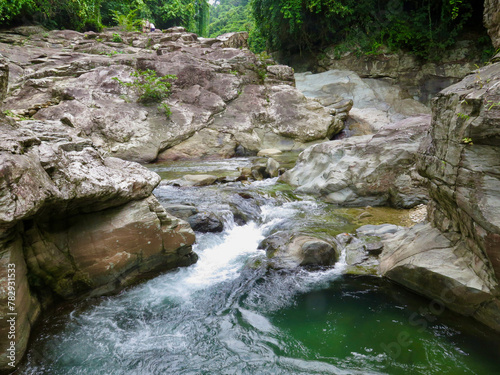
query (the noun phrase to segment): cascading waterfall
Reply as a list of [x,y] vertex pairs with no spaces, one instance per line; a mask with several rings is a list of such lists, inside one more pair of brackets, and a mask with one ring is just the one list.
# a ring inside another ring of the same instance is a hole
[[[32,343],[25,364],[19,369],[18,374],[258,374],[424,374],[490,373],[496,364],[495,352],[500,346],[483,333],[465,334],[460,332],[461,322],[453,324],[458,317],[448,313],[430,320],[426,331],[411,325],[410,316],[422,306],[428,305],[427,301],[376,278],[342,276],[345,266],[345,253],[333,268],[319,270],[269,270],[261,265],[265,260],[265,252],[257,247],[263,239],[277,229],[299,226],[312,215],[328,207],[308,198],[295,200],[284,194],[269,194],[275,181],[269,180],[244,186],[238,183],[222,188],[178,188],[162,184],[155,193],[161,201],[178,203],[197,202],[199,207],[211,208],[224,218],[225,230],[221,233],[198,233],[195,247],[200,259],[195,265],[169,272],[114,296],[76,305],[46,319]],[[258,207],[246,207],[252,219],[243,225],[236,225],[229,204],[233,195],[242,190],[252,193],[261,193]],[[401,348],[400,353],[392,352],[401,332],[406,332],[412,344]],[[233,168],[246,161],[242,159],[228,166]],[[195,167],[202,170],[207,164]]]

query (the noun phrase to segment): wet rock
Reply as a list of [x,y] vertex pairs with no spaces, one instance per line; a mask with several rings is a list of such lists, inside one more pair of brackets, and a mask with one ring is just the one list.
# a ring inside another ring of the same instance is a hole
[[[428,297],[461,314],[472,316],[496,329],[500,328],[500,318],[491,309],[495,300],[492,294],[491,286],[479,277],[470,266],[473,261],[472,253],[463,252],[463,245],[448,239],[437,229],[428,224],[418,224],[413,227],[399,232],[384,241],[384,250],[381,256],[380,267],[381,274],[406,287]],[[461,247],[463,256],[457,255]],[[485,320],[485,316],[491,316],[492,320]]]
[[251,174],[254,180],[262,180],[270,177],[269,173],[267,171],[267,164],[261,163],[263,162],[258,162],[258,163],[252,166],[251,169]]
[[[191,247],[195,239],[193,232],[187,223],[168,214],[151,192],[161,180],[158,175],[136,163],[102,155],[89,139],[80,137],[78,130],[58,122],[34,121],[10,121],[0,115],[0,180],[0,257],[4,266],[0,268],[0,279],[8,279],[8,263],[16,263],[16,310],[18,324],[16,334],[16,360],[20,361],[26,348],[31,327],[39,317],[41,307],[45,308],[54,300],[71,300],[112,293],[143,278],[165,270],[194,263],[197,258]],[[4,354],[10,344],[5,334],[0,340],[0,348]],[[0,301],[7,302],[7,290],[0,290]],[[0,305],[0,314],[5,315],[8,311],[7,303]],[[0,357],[0,368],[8,368],[5,357]]]
[[212,212],[201,212],[194,215],[190,216],[187,220],[193,230],[199,232],[205,233],[210,232],[222,232],[224,228],[223,222]]
[[278,177],[279,173],[280,165],[277,161],[272,158],[268,158],[266,165],[266,170],[267,175],[272,178],[274,177]]
[[198,213],[198,211],[195,206],[176,204],[170,204],[164,206],[166,211],[172,215],[181,219],[186,220],[191,216],[192,216]]
[[214,184],[217,180],[217,176],[201,174],[197,175],[186,175],[182,177],[185,182],[184,186],[205,186]]
[[338,254],[335,248],[329,243],[321,239],[306,235],[300,234],[293,234],[289,232],[278,232],[264,239],[259,246],[259,248],[266,250],[267,257],[270,258],[270,264],[273,268],[282,269],[286,269],[295,268],[301,266],[332,266],[338,259]]
[[258,151],[257,156],[268,156],[270,157],[283,154],[282,153],[282,151],[277,149],[265,149]]
[[471,73],[460,82],[440,92],[433,102],[433,119],[428,137],[421,145],[417,161],[419,173],[426,178],[431,200],[428,206],[428,217],[431,224],[419,224],[404,232],[395,234],[393,240],[384,241],[384,248],[381,258],[381,271],[385,276],[462,314],[472,316],[495,330],[500,332],[500,301],[498,297],[500,273],[500,183],[498,174],[500,155],[500,112],[494,104],[500,101],[500,63],[493,63]]

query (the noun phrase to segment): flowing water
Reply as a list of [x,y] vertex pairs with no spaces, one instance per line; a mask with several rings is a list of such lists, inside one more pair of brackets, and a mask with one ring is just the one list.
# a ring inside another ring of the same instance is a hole
[[[499,369],[500,339],[475,323],[446,311],[437,311],[430,302],[379,278],[344,275],[345,262],[342,256],[336,266],[328,269],[284,271],[268,270],[260,265],[265,262],[265,253],[257,247],[265,236],[279,229],[317,229],[318,235],[329,236],[354,229],[361,223],[356,220],[357,211],[336,209],[307,197],[296,197],[287,187],[269,180],[246,185],[238,183],[200,188],[181,188],[162,184],[155,192],[162,203],[196,203],[198,208],[214,211],[224,219],[225,228],[222,233],[198,234],[195,247],[200,259],[195,265],[166,273],[114,296],[60,308],[44,320],[36,332],[26,360],[17,374],[142,374],[378,374],[497,374]],[[249,165],[247,158],[224,161],[159,165],[153,168],[167,180],[192,172],[235,174],[237,167]],[[395,218],[399,214],[387,209],[371,215],[374,221],[380,216]],[[241,219],[237,226],[235,216]]]

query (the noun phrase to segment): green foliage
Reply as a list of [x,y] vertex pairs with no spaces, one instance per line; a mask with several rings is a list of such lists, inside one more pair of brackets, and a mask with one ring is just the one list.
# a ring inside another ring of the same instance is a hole
[[356,50],[365,54],[379,54],[383,45],[394,51],[401,49],[412,52],[423,59],[428,59],[439,56],[439,52],[454,44],[458,35],[469,22],[481,22],[481,7],[473,8],[471,0],[294,0],[251,0],[252,11],[260,33],[265,39],[269,49],[292,53],[307,50],[316,50],[332,44],[340,46],[337,52],[340,56],[344,50]]
[[[111,10],[113,21],[124,31],[137,31],[141,26],[142,20],[138,18],[138,14],[139,10],[135,9],[136,10],[131,10],[126,14],[124,14],[119,11],[115,10]],[[121,37],[117,34],[113,34],[113,42],[117,35],[121,42]]]
[[30,120],[30,118],[25,116],[21,115],[14,114],[11,110],[4,110],[2,113],[6,116],[10,117],[18,121]]
[[135,78],[132,82],[124,82],[117,77],[111,78],[123,86],[132,89],[139,95],[138,102],[143,103],[147,103],[160,102],[170,95],[172,82],[171,81],[178,78],[174,75],[166,75],[159,78],[154,70],[147,69],[132,72],[131,76]]
[[472,138],[468,137],[464,137],[463,139],[462,137],[461,143],[469,145],[473,145],[473,141]]
[[82,31],[90,30],[99,31],[102,29],[100,10],[101,0],[69,0],[65,1],[51,0],[0,0],[0,21],[5,25],[20,23],[30,22],[42,24],[50,28],[64,28]]
[[172,113],[170,107],[165,103],[161,103],[158,107],[159,110],[163,112],[167,116],[165,117],[170,117]]
[[162,0],[111,0],[103,3],[101,11],[103,15],[103,22],[109,24],[116,21],[114,17],[114,11],[122,15],[127,15],[131,12],[136,11],[136,17],[140,19],[147,19],[155,24],[156,29],[165,29],[174,26],[184,26],[190,31],[195,32],[201,36],[208,36],[209,8],[208,0],[170,0],[166,1]]
[[0,2],[0,22],[4,23],[8,23],[12,19],[21,14],[25,10],[32,9],[34,6],[34,0],[12,0],[8,1],[4,0]]
[[113,33],[112,42],[118,43],[122,43],[123,41],[120,35],[116,33]]
[[251,5],[249,0],[218,0],[211,6],[209,31],[210,37],[216,37],[225,33],[234,32],[245,31],[249,33],[249,47],[254,52],[262,52],[265,48],[265,42],[255,25]]

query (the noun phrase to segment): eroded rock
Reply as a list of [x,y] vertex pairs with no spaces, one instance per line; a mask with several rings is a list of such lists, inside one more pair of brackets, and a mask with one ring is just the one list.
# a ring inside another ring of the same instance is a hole
[[425,139],[430,121],[429,115],[410,118],[384,127],[373,136],[369,135],[328,142],[312,146],[301,153],[294,168],[286,172],[279,179],[297,187],[297,191],[319,195],[329,202],[343,205],[360,206],[388,205],[409,208],[427,201],[427,193],[423,183],[423,179],[417,172],[415,166],[419,144]]
[[[305,97],[293,85],[293,69],[277,65],[271,60],[262,61],[246,48],[247,33],[230,33],[213,40],[198,40],[197,36],[182,29],[172,28],[163,33],[119,32],[122,42],[113,42],[113,32],[83,34],[69,31],[54,31],[32,35],[29,40],[18,34],[0,34],[0,53],[5,57],[10,71],[7,100],[4,107],[20,116],[43,120],[62,121],[80,131],[81,135],[90,139],[101,152],[128,160],[146,162],[157,160],[195,159],[205,157],[230,157],[235,155],[237,146],[251,153],[266,148],[285,150],[303,149],[308,145],[328,138],[342,130],[345,118],[330,113],[321,104]],[[119,84],[112,78],[118,78],[124,82],[133,82],[132,72],[151,69],[161,76],[172,74],[178,77],[173,83],[171,96],[160,104],[146,106],[136,102],[139,94]],[[71,54],[62,48],[72,49]]]
[[[0,269],[0,279],[8,280],[8,264],[14,264],[16,271],[16,360],[20,361],[26,348],[31,328],[40,314],[41,307],[46,307],[55,299],[69,300],[115,292],[146,276],[175,267],[191,265],[197,258],[191,248],[195,238],[189,224],[168,214],[151,193],[159,181],[159,176],[138,164],[111,157],[103,157],[89,139],[80,137],[78,130],[60,122],[40,121],[13,121],[0,114],[0,257],[3,265]],[[7,325],[1,324],[0,331],[6,334],[0,339],[0,368],[8,369],[6,354],[10,342],[7,338]],[[8,311],[7,289],[0,289],[0,313],[5,316]]]

